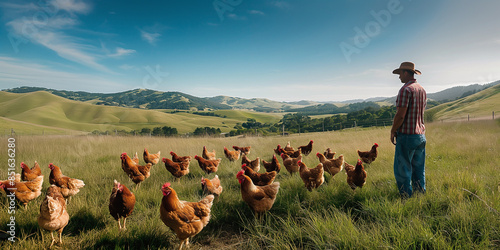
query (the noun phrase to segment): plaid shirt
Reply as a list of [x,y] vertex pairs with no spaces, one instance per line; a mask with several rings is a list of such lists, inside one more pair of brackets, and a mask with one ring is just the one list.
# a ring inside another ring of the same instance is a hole
[[399,127],[397,132],[405,134],[425,134],[424,117],[424,112],[426,105],[426,93],[423,87],[415,80],[411,80],[402,87],[399,91],[396,102],[396,107],[407,107],[407,110],[404,121],[400,128]]

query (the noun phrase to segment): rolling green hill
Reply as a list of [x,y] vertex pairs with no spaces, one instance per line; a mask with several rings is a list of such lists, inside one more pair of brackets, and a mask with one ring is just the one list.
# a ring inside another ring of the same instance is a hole
[[44,91],[25,93],[12,93],[1,91],[0,96],[0,117],[8,118],[11,122],[18,121],[24,124],[21,128],[16,125],[15,127],[24,131],[31,129],[42,129],[34,127],[41,125],[46,127],[46,133],[50,132],[49,128],[57,130],[62,129],[76,131],[91,132],[95,130],[104,131],[122,130],[127,131],[164,126],[176,128],[180,134],[192,132],[198,127],[209,127],[220,128],[222,132],[229,132],[238,123],[245,122],[247,118],[253,118],[262,122],[276,122],[281,118],[273,114],[267,114],[245,111],[224,111],[225,118],[195,115],[190,113],[166,113],[162,111],[98,105],[77,101],[69,100]]
[[500,85],[497,85],[468,96],[457,100],[439,105],[430,109],[426,113],[426,117],[428,121],[437,120],[464,119],[469,115],[474,118],[488,117],[492,117],[492,110],[496,113],[500,113]]

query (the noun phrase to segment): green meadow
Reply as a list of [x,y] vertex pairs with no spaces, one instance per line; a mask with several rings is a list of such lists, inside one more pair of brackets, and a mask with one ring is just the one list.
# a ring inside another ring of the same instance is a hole
[[[63,232],[63,244],[54,246],[55,249],[171,249],[177,247],[179,243],[173,232],[165,226],[158,216],[162,195],[160,188],[163,183],[170,182],[182,200],[197,201],[202,197],[200,181],[202,176],[212,178],[216,174],[205,175],[194,160],[190,163],[190,173],[177,182],[161,163],[151,169],[151,177],[145,180],[138,189],[122,170],[119,157],[124,151],[131,155],[146,148],[153,152],[161,151],[162,157],[170,157],[169,151],[192,156],[201,154],[203,145],[216,150],[218,157],[223,158],[218,171],[224,190],[214,202],[210,224],[191,240],[193,249],[408,249],[500,249],[500,181],[498,169],[500,165],[500,122],[490,120],[455,123],[427,123],[427,156],[426,163],[427,193],[402,201],[396,189],[392,168],[394,148],[389,139],[389,128],[347,129],[341,131],[270,137],[184,138],[98,136],[77,135],[15,136],[17,171],[22,160],[31,167],[38,160],[45,176],[43,191],[48,188],[49,162],[59,166],[65,175],[83,180],[87,184],[71,201],[67,208],[71,220]],[[357,149],[368,150],[375,142],[379,144],[379,156],[371,165],[365,167],[368,175],[365,187],[354,191],[347,185],[344,171],[333,177],[326,173],[326,181],[321,187],[311,192],[307,191],[298,175],[290,176],[284,168],[276,178],[281,186],[273,208],[260,220],[256,220],[248,206],[242,201],[239,186],[235,176],[240,167],[240,162],[230,162],[223,156],[223,146],[251,146],[250,159],[260,158],[270,160],[277,145],[284,145],[289,141],[295,148],[314,139],[313,152],[303,159],[310,168],[317,165],[316,152],[322,152],[328,147],[343,155],[348,163],[353,164],[357,161]],[[1,249],[46,249],[50,244],[50,233],[39,228],[37,221],[40,204],[44,198],[43,194],[30,203],[27,209],[17,208],[15,216],[17,242],[0,241]],[[119,231],[117,223],[109,214],[108,204],[114,178],[135,192],[137,201],[134,211],[127,221],[127,231]],[[0,207],[0,234],[8,230],[6,225],[9,220],[7,201],[3,192]],[[78,113],[69,104],[61,106],[54,119],[67,120],[59,114]],[[108,110],[103,107],[84,117],[87,121]],[[7,137],[3,136],[0,143],[0,151],[7,152]],[[6,163],[1,165],[0,174],[5,180],[7,171]],[[7,154],[1,153],[0,162],[7,163]],[[109,120],[113,120],[117,113],[109,113]]]

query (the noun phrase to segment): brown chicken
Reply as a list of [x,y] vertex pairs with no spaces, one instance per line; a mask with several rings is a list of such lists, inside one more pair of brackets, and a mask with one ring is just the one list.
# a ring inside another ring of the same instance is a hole
[[332,151],[334,150],[330,149],[332,148],[327,148],[323,154],[326,158],[327,159],[333,159],[335,154],[337,153]]
[[290,151],[295,151],[295,149],[291,146],[290,141],[288,141],[286,147],[285,145],[284,150],[289,152]]
[[[118,221],[120,231],[121,229],[126,230],[126,220],[128,216],[130,216],[133,211],[136,201],[135,196],[127,187],[120,183],[114,180],[114,186],[111,193],[109,203],[109,211],[111,215],[114,219]],[[123,228],[120,222],[123,217]]]
[[205,145],[203,148],[202,155],[202,157],[207,160],[215,160],[216,158],[216,153],[215,149],[211,152],[208,151]]
[[351,165],[346,162],[345,164],[345,168],[347,176],[347,182],[352,189],[355,190],[356,186],[362,188],[366,181],[367,174],[362,164],[362,161],[358,159],[356,166]]
[[140,160],[138,156],[138,153],[136,152],[133,158],[132,159],[132,160],[136,165],[139,164],[139,160]]
[[163,163],[164,161],[165,167],[174,177],[179,178],[189,173],[189,166],[190,162],[188,158],[182,162],[174,162],[174,161],[167,158],[162,158]]
[[255,158],[257,159],[251,160],[245,155],[242,155],[241,158],[242,159],[241,163],[242,165],[245,164],[249,167],[256,172],[258,172],[260,169],[260,157]]
[[313,191],[311,190],[317,188],[320,186],[324,183],[324,172],[323,165],[324,164],[320,163],[314,168],[308,168],[302,161],[298,161],[298,165],[300,166],[299,172],[300,176],[304,183],[306,188],[310,191]]
[[202,190],[206,193],[213,194],[219,196],[221,193],[223,189],[223,188],[220,183],[220,179],[219,179],[218,175],[214,175],[216,176],[212,179],[208,179],[203,177],[201,178],[201,182]]
[[35,161],[34,167],[30,169],[24,162],[21,162],[21,169],[22,167],[21,177],[22,181],[29,181],[33,180],[39,176],[42,175],[41,169],[38,163]]
[[242,147],[234,146],[233,145],[233,149],[241,151],[241,153],[246,154],[244,155],[249,155],[250,153],[251,146]]
[[136,189],[140,184],[141,182],[148,178],[149,178],[152,165],[151,163],[147,163],[146,165],[139,165],[135,164],[126,153],[121,153],[122,168],[132,181],[136,184]]
[[309,155],[312,150],[313,146],[313,140],[309,140],[311,141],[305,146],[299,146],[298,149],[300,149],[303,155],[304,154],[305,156]]
[[198,162],[201,169],[207,174],[213,173],[217,172],[219,164],[220,164],[221,160],[221,158],[214,160],[207,160],[203,158],[196,155],[195,158]]
[[256,172],[249,167],[245,164],[242,165],[242,170],[244,170],[246,175],[249,177],[256,186],[263,186],[271,184],[274,180],[277,174],[276,171],[261,173]]
[[285,153],[284,149],[281,147],[282,146],[278,144],[276,149],[274,149],[275,154],[280,155],[283,153]]
[[232,162],[235,161],[239,160],[241,153],[241,151],[239,150],[228,150],[227,147],[224,147],[224,152],[227,159]]
[[302,159],[302,155],[299,156],[295,158],[293,158],[282,152],[281,157],[283,160],[283,164],[284,166],[291,175],[293,175],[293,173],[299,172],[299,168],[298,161],[301,161]]
[[262,160],[262,164],[263,164],[266,170],[266,172],[276,171],[278,173],[280,172],[281,166],[276,156],[276,155],[273,154],[273,158],[272,158],[271,162],[267,162],[264,160]]
[[357,150],[357,152],[360,158],[364,163],[371,164],[377,157],[378,153],[377,148],[378,148],[378,144],[376,143],[375,142],[370,151],[361,151]]
[[146,164],[148,163],[152,163],[150,164],[155,165],[159,163],[161,151],[157,151],[159,152],[155,154],[150,154],[146,148],[144,149],[143,158]]
[[85,185],[83,181],[78,179],[71,178],[64,175],[62,173],[59,167],[51,163],[49,165],[49,169],[51,170],[49,178],[49,183],[55,185],[60,188],[60,191],[63,197],[70,200],[72,196],[77,194],[80,190],[80,188],[84,187]]
[[189,244],[189,238],[199,233],[209,222],[211,214],[211,209],[215,195],[208,195],[198,202],[188,202],[179,200],[176,191],[170,187],[170,183],[165,183],[162,187],[163,198],[162,199],[160,209],[160,217],[164,224],[170,228],[177,236],[181,242],[179,248],[180,250],[184,244],[187,248]]
[[62,232],[64,228],[69,222],[69,215],[67,212],[65,199],[61,193],[61,189],[55,185],[51,185],[48,189],[45,198],[40,206],[40,213],[38,217],[38,223],[40,227],[50,232],[52,237],[52,241],[49,247],[50,249],[56,241],[53,235],[53,231],[58,231],[59,235],[59,243],[62,244]]
[[301,151],[300,147],[298,150],[294,151],[285,151],[283,152],[292,158],[296,158],[300,156],[301,155],[302,155]]
[[187,160],[191,161],[192,157],[190,156],[182,156],[182,157],[177,155],[177,154],[172,151],[171,150],[170,154],[172,157],[172,161],[177,162],[182,162],[186,160]]
[[244,170],[240,170],[236,176],[240,184],[240,189],[243,201],[249,206],[256,216],[260,215],[271,209],[275,201],[280,186],[280,182],[273,182],[272,184],[264,186],[255,186],[250,178],[244,174]]
[[43,174],[30,181],[21,181],[16,178],[14,181],[14,179],[2,181],[0,181],[0,189],[3,189],[9,199],[13,199],[13,196],[20,203],[24,205],[25,208],[27,208],[27,204],[41,195],[41,191],[43,182]]
[[327,159],[323,154],[317,153],[316,155],[319,159],[319,160],[323,165],[325,171],[329,173],[332,177],[334,176],[341,171],[342,171],[344,164],[344,157],[345,156],[341,155],[336,159]]

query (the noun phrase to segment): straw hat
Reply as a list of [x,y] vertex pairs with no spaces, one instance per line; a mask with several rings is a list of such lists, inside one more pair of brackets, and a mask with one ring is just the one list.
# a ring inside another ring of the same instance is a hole
[[401,63],[400,67],[392,71],[394,72],[391,73],[396,74],[400,74],[401,72],[401,70],[408,70],[413,72],[418,75],[422,74],[421,73],[420,71],[415,69],[415,64],[411,62],[404,62],[402,63]]

